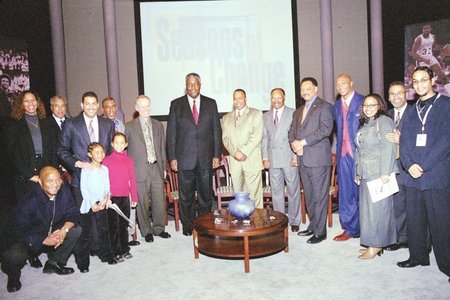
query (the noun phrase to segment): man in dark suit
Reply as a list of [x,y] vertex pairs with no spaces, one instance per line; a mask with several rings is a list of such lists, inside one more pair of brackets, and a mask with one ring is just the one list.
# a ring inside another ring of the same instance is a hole
[[90,160],[87,154],[88,145],[92,142],[98,142],[103,145],[106,155],[111,154],[111,143],[114,132],[114,124],[111,120],[104,118],[99,118],[97,115],[99,104],[97,95],[93,92],[85,92],[82,97],[81,107],[83,112],[76,117],[68,119],[65,122],[57,151],[58,157],[64,168],[68,170],[72,176],[72,191],[79,208],[82,202],[82,197],[80,189],[80,181],[81,169],[86,168],[90,168]]
[[50,100],[50,108],[52,112],[52,118],[54,122],[53,122],[56,126],[57,124],[58,133],[59,135],[62,131],[62,127],[66,119],[67,107],[67,102],[65,98],[63,96],[59,95],[54,95]]
[[[393,195],[394,213],[396,222],[397,236],[397,243],[384,248],[388,251],[395,251],[401,248],[407,248],[406,212],[406,191],[405,182],[406,172],[401,165],[399,157],[399,153],[397,150],[397,159],[396,161],[399,172],[396,177],[399,188],[399,192]],[[405,87],[402,82],[397,81],[390,84],[389,89],[389,100],[393,106],[388,112],[389,116],[394,120],[395,131],[387,135],[387,139],[395,144],[399,145],[400,135],[402,131],[403,120],[402,118],[406,110],[412,109],[412,106],[407,104]]]
[[433,87],[436,79],[431,69],[427,67],[417,67],[412,74],[412,83],[415,91],[419,97],[414,109],[405,112],[400,142],[400,153],[401,163],[408,172],[406,179],[406,218],[409,251],[410,255],[408,260],[397,263],[398,267],[407,268],[430,265],[427,243],[427,234],[428,228],[431,235],[431,240],[438,268],[450,278],[450,168],[450,126],[449,122],[450,108],[450,98],[434,91]]
[[[165,219],[164,176],[166,161],[166,145],[163,125],[158,121],[150,117],[151,109],[149,97],[141,95],[137,97],[135,109],[139,114],[138,118],[126,124],[125,131],[128,143],[128,155],[133,158],[135,165],[135,171],[138,190],[138,200],[137,213],[140,231],[146,242],[153,242],[153,235],[163,238],[170,238],[170,234],[164,231]],[[150,198],[151,200],[151,205],[152,219],[149,215]]]
[[351,238],[359,237],[360,233],[359,216],[359,188],[354,181],[355,173],[355,163],[354,158],[356,147],[354,142],[358,129],[360,114],[360,109],[364,97],[358,93],[354,91],[352,78],[347,74],[340,74],[336,80],[336,88],[340,96],[334,105],[333,112],[336,125],[337,143],[336,150],[338,183],[339,187],[339,209],[340,221],[343,228],[344,232],[333,239],[336,241],[345,241]]
[[289,141],[293,150],[297,155],[299,172],[304,189],[307,209],[310,223],[307,229],[299,232],[298,235],[303,236],[313,236],[306,241],[310,244],[321,243],[326,237],[327,204],[330,182],[330,173],[332,164],[331,149],[329,137],[333,129],[333,122],[332,105],[318,97],[317,81],[311,77],[307,77],[301,80],[301,92],[302,98],[307,102],[294,112],[292,124],[289,133]]
[[216,101],[210,98],[200,94],[201,84],[200,76],[195,73],[189,73],[186,77],[186,95],[171,101],[167,132],[168,156],[172,170],[179,172],[179,183],[180,205],[181,209],[180,216],[183,227],[183,235],[192,235],[192,223],[195,217],[195,191],[197,191],[199,215],[210,212],[212,203],[212,168],[219,167],[222,150],[221,135],[221,128]]

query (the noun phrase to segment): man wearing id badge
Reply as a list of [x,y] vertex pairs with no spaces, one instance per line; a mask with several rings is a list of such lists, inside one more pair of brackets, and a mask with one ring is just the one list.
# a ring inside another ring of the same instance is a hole
[[419,98],[414,108],[405,112],[403,130],[400,136],[400,156],[401,162],[408,174],[406,180],[406,218],[409,250],[410,256],[408,260],[397,263],[398,267],[407,268],[430,265],[427,243],[427,231],[430,231],[433,250],[439,270],[448,276],[450,281],[450,149],[450,98],[434,91],[433,86],[435,82],[433,71],[427,67],[417,67],[412,74],[412,83],[415,91]]

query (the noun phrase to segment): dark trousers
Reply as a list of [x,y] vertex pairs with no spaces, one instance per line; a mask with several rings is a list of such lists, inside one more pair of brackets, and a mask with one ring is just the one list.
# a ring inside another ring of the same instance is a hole
[[212,169],[200,169],[198,166],[191,170],[179,170],[179,181],[180,213],[180,217],[183,227],[192,228],[192,224],[195,217],[195,191],[197,191],[198,205],[198,211],[199,215],[207,213],[211,211],[212,201]]
[[[97,226],[96,223],[96,219],[93,214],[91,222],[92,222],[92,224],[91,229],[92,227],[91,236],[92,239],[90,247],[90,251],[96,252],[99,251],[99,242],[98,231],[96,230]],[[71,191],[74,198],[77,204],[77,207],[80,208],[83,200],[82,194],[80,188],[71,185]]]
[[[109,233],[111,245],[111,250],[113,255],[121,255],[125,253],[129,252],[130,248],[128,245],[128,222],[112,209],[108,209],[108,221]],[[111,197],[112,203],[117,205],[122,212],[129,218],[130,216],[130,202],[129,197]]]
[[403,185],[399,185],[399,191],[393,195],[393,207],[396,225],[397,233],[397,243],[407,243],[408,241],[407,237],[406,220],[406,187]]
[[[21,270],[25,265],[27,260],[30,256],[30,249],[25,245],[21,243],[14,244],[1,254],[2,256],[1,270],[10,278],[14,280],[19,280],[21,275]],[[81,234],[81,227],[73,227],[68,233],[63,243],[56,250],[54,247],[44,246],[40,249],[39,253],[46,252],[49,260],[52,260],[62,265],[66,265],[67,262]]]
[[[98,234],[99,240],[99,250],[98,254],[101,260],[105,262],[111,259],[112,257],[110,246],[109,232],[108,229],[108,217],[107,210],[106,208],[102,210],[95,213],[91,210],[85,214],[81,214],[81,218],[82,232],[79,241],[78,245],[77,250],[76,262],[79,269],[85,269],[89,267],[90,262],[89,257],[89,253],[91,245],[92,239],[91,231],[96,230]],[[95,219],[97,224],[93,224],[92,220],[93,216]]]
[[310,222],[308,229],[318,236],[325,236],[327,232],[326,230],[327,210],[328,198],[330,182],[330,175],[331,171],[329,166],[315,167],[306,167],[304,166],[302,157],[299,157],[299,171],[305,194],[305,198],[307,210]]
[[407,187],[406,191],[407,199],[406,205],[408,244],[409,245],[410,259],[416,262],[424,262],[428,260],[427,234],[429,229],[431,236],[431,241],[439,270],[450,277],[450,192],[443,190],[420,190],[416,188]]

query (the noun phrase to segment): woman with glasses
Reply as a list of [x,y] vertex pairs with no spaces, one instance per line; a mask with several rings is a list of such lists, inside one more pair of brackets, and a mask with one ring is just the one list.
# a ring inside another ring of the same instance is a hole
[[363,105],[361,107],[359,129],[355,141],[357,149],[355,156],[356,174],[355,181],[360,187],[359,205],[360,213],[360,223],[361,231],[360,238],[361,244],[368,249],[361,249],[359,259],[372,259],[377,255],[381,255],[383,248],[396,242],[397,238],[393,206],[393,200],[392,195],[376,202],[371,197],[367,183],[372,180],[380,179],[384,185],[389,182],[389,177],[392,172],[396,172],[396,145],[388,141],[387,134],[393,132],[395,127],[392,119],[387,116],[386,109],[386,105],[381,96],[374,94],[369,94],[364,99]]
[[57,133],[52,123],[47,119],[44,104],[35,92],[28,90],[19,94],[13,105],[11,116],[15,121],[11,131],[11,153],[13,153],[14,167],[15,171],[14,178],[14,189],[16,193],[16,198],[19,199],[24,196],[29,189],[33,184],[38,182],[38,175],[40,170],[47,165],[58,166],[56,154],[57,138]]

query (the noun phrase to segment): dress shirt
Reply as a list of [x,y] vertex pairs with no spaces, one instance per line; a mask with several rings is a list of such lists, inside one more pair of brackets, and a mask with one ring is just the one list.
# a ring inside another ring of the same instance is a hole
[[[201,96],[202,95],[198,95],[198,96],[195,100],[197,111],[199,115],[200,110]],[[194,99],[188,95],[187,95],[189,103],[191,110],[192,113],[193,109]]]
[[402,117],[404,112],[405,112],[407,105],[407,103],[404,103],[406,104],[402,107],[398,109],[399,108],[394,108],[394,121],[396,120],[398,113],[399,111],[400,113],[400,121]]
[[53,113],[52,115],[58,125],[61,130],[62,128],[62,124],[65,120],[65,117],[60,118],[56,116]]
[[[274,122],[275,118],[276,112],[278,112],[278,119],[280,120],[282,113],[284,109],[285,105],[284,104],[281,108],[277,109],[273,108],[273,114],[272,119]],[[241,115],[242,117],[242,114]]]
[[342,98],[345,102],[346,106],[349,107],[352,99],[354,97],[355,93],[353,90],[348,97],[346,98],[348,99],[344,99],[342,96]]
[[238,115],[241,117],[242,117],[244,112],[245,112],[246,106],[243,107],[243,108],[239,110],[240,109],[236,109],[235,116],[237,119]]

